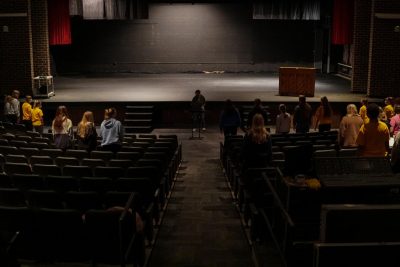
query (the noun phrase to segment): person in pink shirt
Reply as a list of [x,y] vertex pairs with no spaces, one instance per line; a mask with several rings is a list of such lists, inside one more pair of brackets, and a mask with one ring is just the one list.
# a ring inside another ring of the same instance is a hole
[[390,133],[393,135],[391,136],[396,136],[396,135],[400,130],[400,105],[395,105],[394,110],[396,115],[393,116],[390,120]]

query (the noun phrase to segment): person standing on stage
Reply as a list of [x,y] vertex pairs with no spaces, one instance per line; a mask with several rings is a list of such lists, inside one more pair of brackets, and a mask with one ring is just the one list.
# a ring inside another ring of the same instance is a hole
[[312,109],[310,105],[306,102],[306,98],[304,95],[300,95],[299,98],[299,103],[295,108],[295,110],[293,116],[293,126],[297,134],[298,133],[305,133],[309,132],[310,127],[311,123],[311,117]]
[[206,101],[204,96],[202,95],[200,90],[196,90],[195,92],[195,96],[193,98],[191,102],[192,117],[193,127],[193,132],[196,131],[197,127],[202,128],[203,132],[204,131],[206,130],[205,125],[205,105]]

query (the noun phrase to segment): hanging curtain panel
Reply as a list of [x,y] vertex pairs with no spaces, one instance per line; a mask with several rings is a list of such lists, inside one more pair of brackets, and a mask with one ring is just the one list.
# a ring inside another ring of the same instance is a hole
[[49,0],[48,3],[48,19],[49,41],[49,45],[66,45],[71,44],[71,30],[69,8],[69,0],[60,0],[54,1]]
[[70,15],[73,16],[83,16],[83,4],[82,0],[71,0],[69,1],[69,5]]
[[86,19],[104,19],[105,12],[104,7],[104,0],[83,0],[83,18]]
[[345,0],[335,0],[334,3],[333,13],[332,28],[332,44],[342,45],[351,44],[353,35],[353,20],[354,8],[353,1]]
[[254,2],[253,7],[253,19],[259,19],[282,20],[320,20],[320,0],[269,0],[267,1],[262,1]]
[[135,19],[148,19],[148,0],[70,0],[69,7],[71,16],[83,16],[83,19],[91,19],[100,20],[104,19],[111,20],[122,20],[126,19],[130,20]]

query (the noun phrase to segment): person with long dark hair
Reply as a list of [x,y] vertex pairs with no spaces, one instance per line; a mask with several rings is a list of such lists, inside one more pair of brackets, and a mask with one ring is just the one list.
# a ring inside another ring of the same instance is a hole
[[219,123],[221,134],[223,131],[224,135],[224,136],[235,135],[237,134],[237,130],[240,126],[241,124],[241,120],[240,115],[238,111],[230,99],[227,99],[225,103],[225,107],[220,116],[220,123]]
[[330,131],[332,122],[332,109],[326,96],[321,97],[321,101],[320,105],[317,110],[315,116],[315,130],[316,130],[318,126],[318,132]]
[[65,150],[70,147],[72,146],[73,134],[73,125],[69,115],[66,107],[64,106],[59,106],[57,109],[55,117],[52,123],[52,130],[55,147]]
[[97,144],[97,137],[96,126],[95,128],[93,113],[90,111],[86,111],[83,115],[82,119],[79,123],[77,127],[77,139],[78,143],[77,143],[79,148],[84,149],[90,152],[96,148]]

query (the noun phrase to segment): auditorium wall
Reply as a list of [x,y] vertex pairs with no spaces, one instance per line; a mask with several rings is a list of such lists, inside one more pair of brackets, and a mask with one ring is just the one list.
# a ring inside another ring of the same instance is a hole
[[0,94],[9,94],[11,90],[18,89],[22,92],[22,95],[31,94],[34,87],[33,78],[37,76],[50,75],[50,67],[48,39],[47,0],[1,0],[0,5]]
[[400,74],[400,51],[399,47],[400,41],[400,31],[395,29],[400,29],[400,1],[396,0],[355,0],[354,41],[353,75],[352,82],[352,91],[365,93],[370,96],[380,97],[393,96],[399,96]]
[[247,4],[150,4],[148,20],[119,21],[97,20],[83,20],[79,16],[72,19],[72,46],[51,47],[57,73],[92,72],[148,72],[152,73],[167,72],[230,71],[234,72],[249,71],[277,71],[279,66],[288,65],[314,66],[314,61],[321,61],[320,50],[315,46],[320,46],[320,22],[304,21],[253,20],[251,6]]

